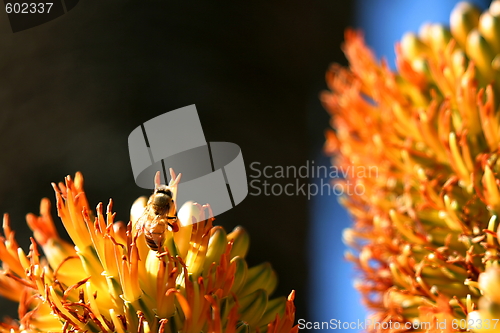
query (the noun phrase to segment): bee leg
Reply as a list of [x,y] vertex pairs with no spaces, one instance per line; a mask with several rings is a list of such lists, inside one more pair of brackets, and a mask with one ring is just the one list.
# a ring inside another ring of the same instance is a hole
[[177,223],[176,222],[172,223],[168,223],[167,221],[168,226],[172,229],[173,232],[175,232],[179,231],[179,227]]

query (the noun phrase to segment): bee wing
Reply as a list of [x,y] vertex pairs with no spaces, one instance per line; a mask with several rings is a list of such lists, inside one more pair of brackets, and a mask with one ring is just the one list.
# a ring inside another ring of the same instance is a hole
[[146,206],[143,213],[138,219],[135,225],[135,227],[136,231],[141,232],[148,221],[154,219],[154,214],[152,214],[152,212],[149,206]]

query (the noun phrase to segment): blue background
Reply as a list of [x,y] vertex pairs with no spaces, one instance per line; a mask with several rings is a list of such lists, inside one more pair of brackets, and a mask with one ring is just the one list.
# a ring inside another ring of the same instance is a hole
[[[309,280],[310,286],[309,302],[311,316],[307,321],[327,321],[335,319],[345,322],[356,322],[366,316],[368,312],[362,305],[360,294],[354,289],[353,284],[354,279],[357,275],[353,266],[343,258],[347,248],[342,241],[342,231],[352,224],[347,213],[332,196],[316,196],[310,203],[310,219],[313,221],[310,234],[309,259],[312,266],[312,273]],[[458,1],[443,1],[423,0],[419,1],[358,0],[353,10],[353,26],[363,30],[366,42],[375,52],[378,58],[384,57],[393,69],[395,57],[394,45],[402,36],[406,32],[412,31],[416,33],[423,22],[441,23],[448,26],[450,13]],[[330,161],[319,150],[315,155],[317,164],[329,165]],[[484,10],[490,1],[472,1]]]

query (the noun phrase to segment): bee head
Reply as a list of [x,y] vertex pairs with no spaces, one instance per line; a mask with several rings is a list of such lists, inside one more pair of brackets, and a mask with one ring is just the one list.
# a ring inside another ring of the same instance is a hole
[[153,201],[153,204],[159,206],[164,206],[169,203],[172,199],[172,193],[170,189],[163,185],[163,186],[158,187],[155,192],[156,196],[155,194]]

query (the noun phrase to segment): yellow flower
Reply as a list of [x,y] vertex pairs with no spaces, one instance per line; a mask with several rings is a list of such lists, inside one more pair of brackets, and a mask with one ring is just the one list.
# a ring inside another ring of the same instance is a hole
[[[64,183],[54,184],[58,214],[74,244],[69,243],[58,236],[50,211],[51,204],[48,199],[42,199],[39,217],[29,213],[27,221],[34,234],[28,255],[16,244],[8,216],[4,216],[3,228],[5,237],[0,238],[0,256],[2,263],[0,278],[0,295],[19,303],[19,320],[8,320],[0,325],[0,332],[194,332],[253,332],[286,333],[299,331],[294,326],[294,291],[287,299],[283,297],[268,299],[278,283],[276,275],[268,263],[248,268],[245,259],[249,244],[248,234],[240,226],[228,235],[222,227],[214,226],[209,207],[196,204],[188,207],[188,213],[200,223],[180,227],[178,232],[166,231],[160,251],[153,251],[147,246],[143,233],[138,233],[133,225],[144,210],[147,198],[139,198],[132,207],[131,223],[115,222],[111,199],[106,209],[102,204],[97,205],[95,213],[88,209],[89,205],[83,189],[83,176],[78,172],[74,180],[68,176]],[[45,256],[41,255],[40,246]]]
[[[496,294],[500,293],[499,246],[497,233],[500,209],[500,109],[500,1],[494,1],[483,14],[471,4],[459,3],[451,15],[450,28],[435,24],[424,25],[418,34],[407,33],[396,46],[397,71],[393,71],[383,62],[377,62],[372,53],[364,44],[361,34],[351,30],[346,31],[344,50],[350,64],[348,69],[333,65],[326,78],[331,91],[322,94],[322,101],[332,116],[332,127],[336,130],[327,132],[326,151],[334,157],[338,166],[347,170],[367,170],[375,166],[376,173],[348,172],[344,185],[358,186],[358,191],[342,199],[354,218],[354,226],[345,232],[344,240],[356,250],[347,256],[361,269],[363,278],[356,286],[364,295],[365,303],[374,311],[371,332],[403,332],[408,324],[423,332],[443,332],[472,329],[483,332],[487,327],[470,326],[468,320],[491,319],[489,330],[494,329],[492,319],[499,316],[500,300]],[[384,329],[384,323],[391,323],[393,328]],[[494,330],[500,332],[500,323]]]

